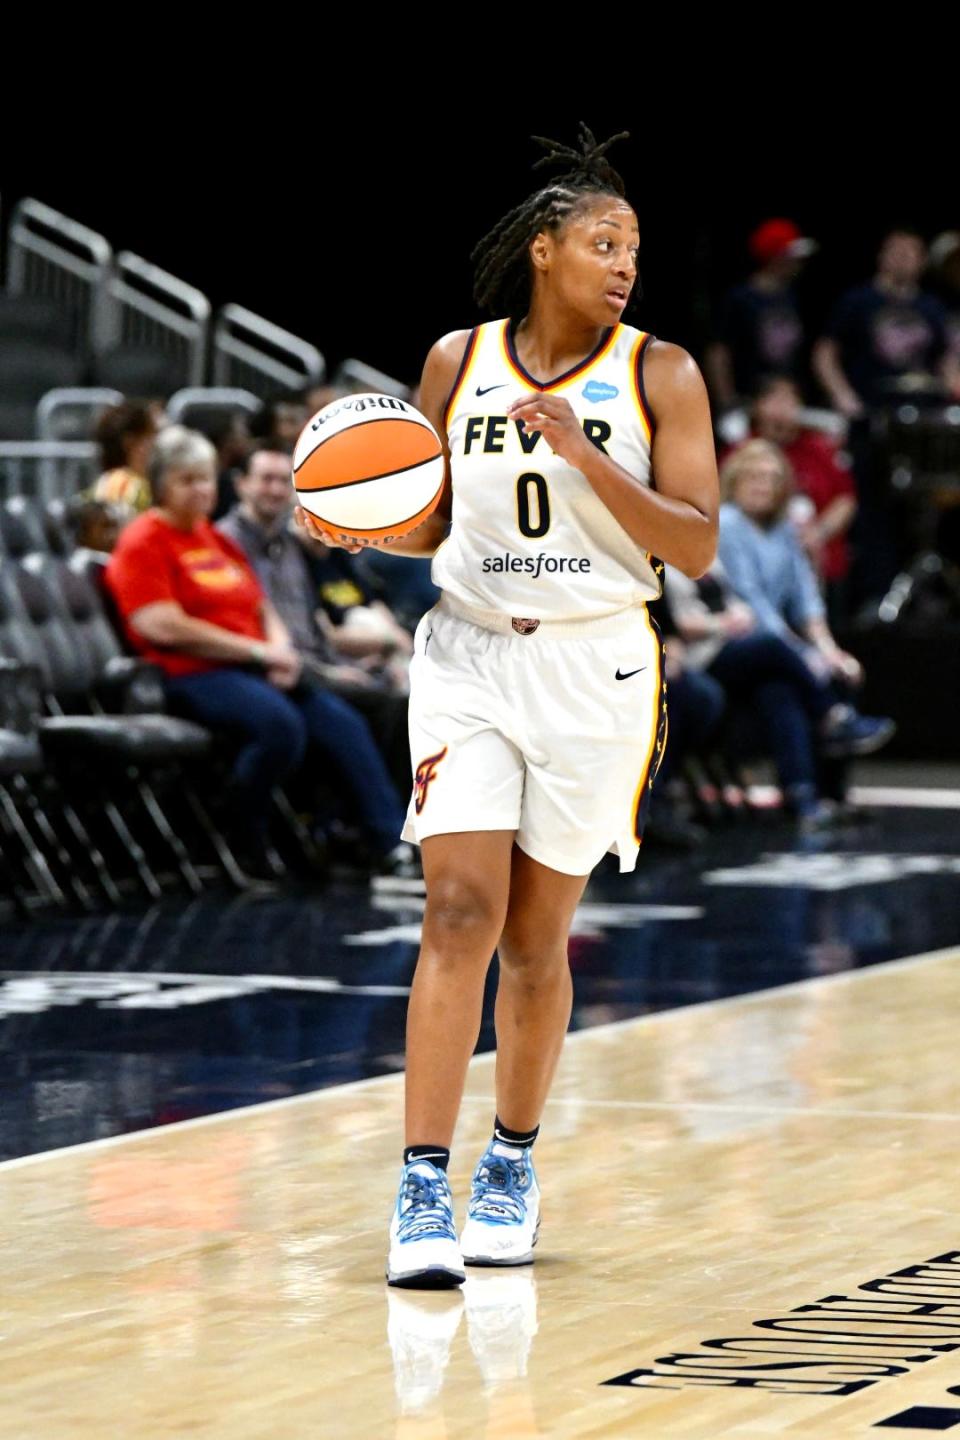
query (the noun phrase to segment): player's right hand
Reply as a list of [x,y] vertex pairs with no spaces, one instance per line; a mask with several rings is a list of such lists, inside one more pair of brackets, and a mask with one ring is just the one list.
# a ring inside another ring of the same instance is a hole
[[329,548],[342,548],[351,553],[359,553],[362,548],[361,546],[342,546],[329,537],[310,514],[301,506],[297,505],[294,509],[294,520],[298,527],[310,538],[323,544]]

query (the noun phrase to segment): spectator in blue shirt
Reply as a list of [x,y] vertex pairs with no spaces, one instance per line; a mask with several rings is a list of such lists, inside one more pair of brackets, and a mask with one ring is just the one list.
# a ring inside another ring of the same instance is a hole
[[731,454],[720,470],[721,504],[718,555],[737,593],[752,609],[758,630],[776,635],[801,649],[809,666],[818,674],[849,686],[862,684],[863,674],[859,661],[838,646],[826,622],[825,607],[816,576],[786,511],[793,484],[788,462],[778,447],[767,441],[752,440]]
[[[719,529],[718,558],[735,591],[751,610],[754,634],[772,636],[796,652],[820,684],[813,711],[830,724],[826,734],[839,724],[841,736],[854,753],[869,753],[888,741],[895,729],[892,719],[861,716],[844,698],[864,680],[860,661],[840,647],[829,630],[815,573],[787,512],[793,478],[784,453],[773,443],[757,438],[732,453],[720,468],[721,503]],[[773,657],[782,671],[783,656],[760,655],[765,667]],[[812,801],[805,786],[798,807],[800,811]],[[757,655],[734,657],[755,662]],[[795,691],[797,676],[787,677]]]

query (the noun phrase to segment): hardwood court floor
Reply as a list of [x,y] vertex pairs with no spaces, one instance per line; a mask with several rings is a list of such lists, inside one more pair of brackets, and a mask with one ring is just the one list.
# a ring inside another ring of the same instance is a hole
[[[94,1437],[321,1440],[524,1440],[528,1437],[855,1437],[915,1407],[960,1407],[947,1388],[960,1384],[960,1219],[957,1180],[960,1104],[956,1014],[960,952],[956,949],[577,1033],[570,1038],[537,1149],[545,1215],[536,1265],[510,1272],[472,1271],[463,1295],[388,1291],[383,1279],[386,1227],[396,1181],[402,1079],[396,1075],[1,1166],[3,1311],[0,1345],[0,1437],[90,1440]],[[471,1162],[490,1129],[492,1056],[475,1059],[454,1151],[453,1184],[462,1204]]]

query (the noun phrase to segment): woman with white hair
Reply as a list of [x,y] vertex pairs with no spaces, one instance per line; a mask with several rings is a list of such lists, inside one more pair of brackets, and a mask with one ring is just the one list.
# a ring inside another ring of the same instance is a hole
[[787,511],[793,487],[793,475],[784,453],[774,443],[757,438],[736,449],[720,467],[721,508],[718,556],[740,597],[752,607],[758,628],[800,647],[815,673],[857,686],[864,677],[859,661],[837,644],[827,625],[825,604],[815,573]]
[[[804,732],[809,721],[815,722],[828,754],[870,754],[891,739],[896,726],[890,718],[861,716],[846,700],[852,688],[862,684],[863,670],[858,660],[838,645],[827,625],[825,606],[814,570],[787,511],[793,484],[789,462],[776,444],[756,438],[733,452],[720,467],[720,507],[717,581],[734,590],[742,605],[723,603],[717,625],[728,643],[711,654],[712,673],[733,685],[761,681],[775,705],[767,717],[782,771],[787,773],[794,807],[801,818],[817,819],[819,801],[810,783],[811,745]],[[667,590],[680,600],[676,581],[672,588]],[[804,683],[808,671],[815,684]]]
[[298,769],[308,745],[318,748],[332,764],[333,775],[350,792],[375,859],[389,870],[409,860],[408,847],[398,845],[404,810],[364,718],[343,699],[305,681],[286,626],[266,596],[243,551],[209,522],[217,496],[216,451],[204,436],[180,426],[168,426],[156,440],[147,471],[154,505],[125,529],[107,567],[106,578],[134,649],[163,670],[168,694],[176,709],[215,729],[232,733],[239,741],[228,802],[235,829],[244,848],[243,864],[251,874],[271,873],[266,836],[270,791]]

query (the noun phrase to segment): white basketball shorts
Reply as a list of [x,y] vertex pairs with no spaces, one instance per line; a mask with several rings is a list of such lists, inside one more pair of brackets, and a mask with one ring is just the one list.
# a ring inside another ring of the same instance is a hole
[[518,846],[536,861],[568,875],[587,875],[607,851],[618,854],[621,872],[634,869],[653,782],[666,743],[667,723],[662,639],[644,604],[601,618],[569,623],[517,619],[469,609],[446,594],[418,623],[410,674],[409,728],[414,782],[402,838],[418,843],[436,834],[491,830],[514,830]]

